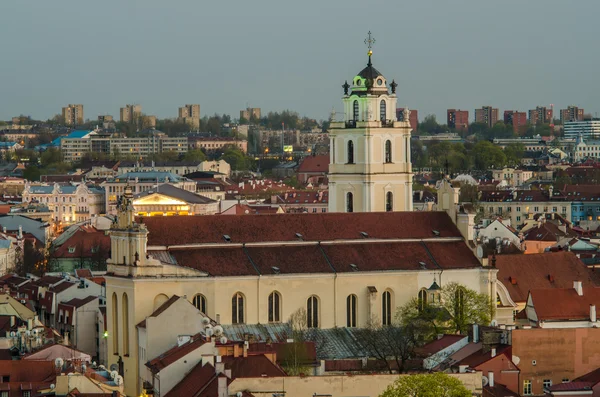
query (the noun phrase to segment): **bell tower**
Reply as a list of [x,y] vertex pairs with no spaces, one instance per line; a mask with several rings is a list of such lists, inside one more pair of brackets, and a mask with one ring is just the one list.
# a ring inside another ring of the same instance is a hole
[[403,121],[398,121],[396,117],[397,96],[396,91],[397,85],[394,80],[389,84],[384,76],[373,66],[371,49],[375,41],[370,32],[365,42],[368,46],[368,65],[356,75],[350,85],[347,80],[343,86],[344,120],[332,120],[329,133],[330,143],[329,192],[329,212],[336,212],[412,211],[412,170],[410,156],[410,141],[411,131],[409,119],[410,113],[409,109],[404,110]]

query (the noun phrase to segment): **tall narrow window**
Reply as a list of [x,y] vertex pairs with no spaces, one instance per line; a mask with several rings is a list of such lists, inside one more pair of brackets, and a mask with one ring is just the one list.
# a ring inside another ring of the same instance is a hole
[[346,195],[346,212],[353,212],[353,193],[349,192]]
[[319,328],[319,302],[317,296],[312,296],[308,298],[307,305],[307,328]]
[[119,346],[119,329],[118,318],[119,320],[118,311],[118,301],[116,293],[113,292],[112,299],[112,318],[113,322],[112,327],[113,349],[113,354],[118,354]]
[[356,295],[352,294],[347,297],[347,327],[356,327],[357,325],[357,319],[356,321],[357,313],[357,299]]
[[269,295],[268,300],[268,322],[281,322],[281,297],[278,292],[274,291]]
[[232,298],[232,324],[244,324],[244,298],[242,294],[238,292]]
[[392,311],[391,307],[392,305],[392,299],[391,292],[389,291],[385,291],[382,296],[382,325],[387,326],[387,325],[391,325]]
[[404,147],[405,155],[405,162],[408,163],[410,162],[409,158],[410,150],[410,143],[409,138],[406,138],[405,141],[405,149]]
[[424,289],[423,289],[419,291],[418,298],[418,308],[419,312],[423,311],[426,306],[427,306],[427,291]]
[[128,304],[128,297],[127,293],[123,293],[122,300],[122,319],[123,341],[123,353],[125,356],[129,356],[129,327]]
[[393,193],[391,192],[387,192],[386,195],[386,211],[389,212],[393,211]]
[[206,298],[204,295],[200,294],[196,294],[193,299],[193,305],[200,311],[205,314],[206,314]]
[[385,100],[381,100],[380,103],[380,121],[385,122],[386,120],[386,104]]
[[392,161],[392,149],[391,142],[390,140],[386,140],[385,145],[385,163],[391,163]]
[[353,103],[353,119],[354,121],[358,121],[359,117],[359,104],[357,100],[356,99]]
[[349,164],[353,164],[354,162],[354,145],[352,140],[350,140],[347,145],[347,163]]

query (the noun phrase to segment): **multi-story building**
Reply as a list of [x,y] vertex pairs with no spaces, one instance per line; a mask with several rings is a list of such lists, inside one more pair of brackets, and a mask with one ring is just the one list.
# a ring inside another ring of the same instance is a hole
[[568,106],[567,109],[560,109],[560,119],[563,125],[567,122],[580,121],[584,120],[584,109],[580,109],[579,107],[575,106]]
[[70,104],[66,107],[62,107],[62,116],[66,125],[71,126],[80,125],[84,123],[84,119],[83,104]]
[[[416,110],[410,109],[409,115],[409,119],[410,125],[412,132],[416,133],[417,132],[418,124],[418,110]],[[404,119],[404,112],[405,108],[399,108],[397,109],[396,110],[396,117],[398,121],[407,121],[405,120]]]
[[98,117],[98,121],[101,125],[102,124],[106,122],[113,122],[114,120],[113,116],[109,115],[99,115]]
[[494,108],[491,106],[482,106],[484,107],[475,110],[475,122],[487,124],[491,128],[498,120],[498,115],[499,111],[498,108]]
[[544,106],[539,106],[534,109],[529,110],[529,123],[533,125],[540,124],[549,124],[553,122],[553,107],[548,108]]
[[467,110],[447,109],[447,124],[449,128],[458,130],[459,131],[467,131],[469,124],[469,113]]
[[600,137],[600,119],[595,118],[590,120],[572,121],[568,121],[564,123],[564,136],[567,138],[577,138],[581,134],[585,138],[593,137],[596,138]]
[[178,118],[183,122],[189,125],[194,129],[199,129],[200,125],[200,104],[186,104],[186,105],[178,109]]
[[245,110],[241,110],[240,113],[240,119],[244,119],[248,121],[255,120],[259,120],[261,117],[261,108],[246,108]]
[[142,109],[141,105],[135,104],[137,105],[127,105],[124,107],[120,108],[120,121],[124,123],[129,123],[133,121],[135,121],[136,118],[141,116],[142,110]]
[[492,171],[493,179],[498,180],[505,180],[509,186],[514,187],[518,187],[522,186],[525,182],[533,177],[533,171],[525,169],[503,168],[505,169],[494,170]]
[[506,110],[504,113],[504,123],[507,125],[513,125],[513,132],[518,132],[526,126],[527,122],[527,114],[524,112],[515,111],[511,110]]
[[141,161],[121,161],[118,166],[117,175],[126,174],[132,172],[150,172],[154,171],[171,173],[177,175],[183,175],[203,170],[202,162],[181,161],[176,161],[156,162],[154,161],[145,163]]
[[93,217],[105,213],[105,193],[103,189],[82,184],[76,186],[69,184],[58,184],[51,185],[27,183],[22,194],[22,201],[27,203],[36,202],[46,205],[52,214],[53,222],[61,222],[65,225],[89,220]]
[[234,138],[228,137],[193,137],[191,136],[187,138],[188,140],[189,149],[193,150],[196,149],[203,149],[207,151],[221,150],[228,146],[234,146],[238,148],[246,154],[248,147],[248,141],[244,140],[239,140]]
[[156,116],[152,115],[143,115],[142,118],[142,129],[154,129],[156,126]]

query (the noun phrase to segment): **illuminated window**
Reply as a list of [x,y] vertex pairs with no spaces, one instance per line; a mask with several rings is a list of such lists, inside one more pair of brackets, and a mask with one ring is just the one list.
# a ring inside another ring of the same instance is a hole
[[523,385],[523,395],[531,395],[532,393],[532,385],[531,380],[524,380]]

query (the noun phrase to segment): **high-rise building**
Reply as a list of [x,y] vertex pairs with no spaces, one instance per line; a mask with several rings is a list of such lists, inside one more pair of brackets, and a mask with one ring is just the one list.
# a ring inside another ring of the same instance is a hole
[[459,131],[467,131],[469,124],[469,111],[465,110],[447,109],[447,124],[449,128],[458,130]]
[[522,128],[526,126],[527,122],[527,114],[524,112],[515,111],[511,110],[506,110],[504,113],[504,123],[507,125],[513,125],[513,132],[519,132]]
[[499,111],[498,108],[494,108],[490,106],[484,106],[479,109],[475,109],[475,122],[480,123],[484,123],[488,125],[488,127],[492,127],[498,120],[498,115]]
[[533,125],[538,124],[551,124],[553,121],[553,107],[548,108],[544,106],[539,106],[534,109],[529,110],[529,123]]
[[248,108],[240,111],[240,119],[244,119],[248,121],[255,120],[257,120],[261,118],[261,108]]
[[141,116],[142,110],[142,109],[141,105],[127,105],[124,107],[120,108],[120,121],[124,123],[129,123],[134,121]]
[[584,109],[581,109],[576,106],[568,106],[567,109],[560,109],[560,119],[563,124],[567,122],[580,121],[584,121]]
[[[418,110],[410,109],[409,116],[410,128],[411,126],[412,131],[416,133],[417,132],[418,122]],[[407,121],[405,120],[404,119],[404,112],[405,108],[397,108],[396,111],[396,117],[398,121]]]
[[70,104],[66,107],[62,107],[62,116],[64,120],[65,124],[71,126],[80,125],[84,123],[84,119],[83,106],[82,104]]
[[179,120],[189,125],[195,129],[199,129],[200,125],[200,104],[187,104],[184,106],[179,108],[178,112],[178,116]]

